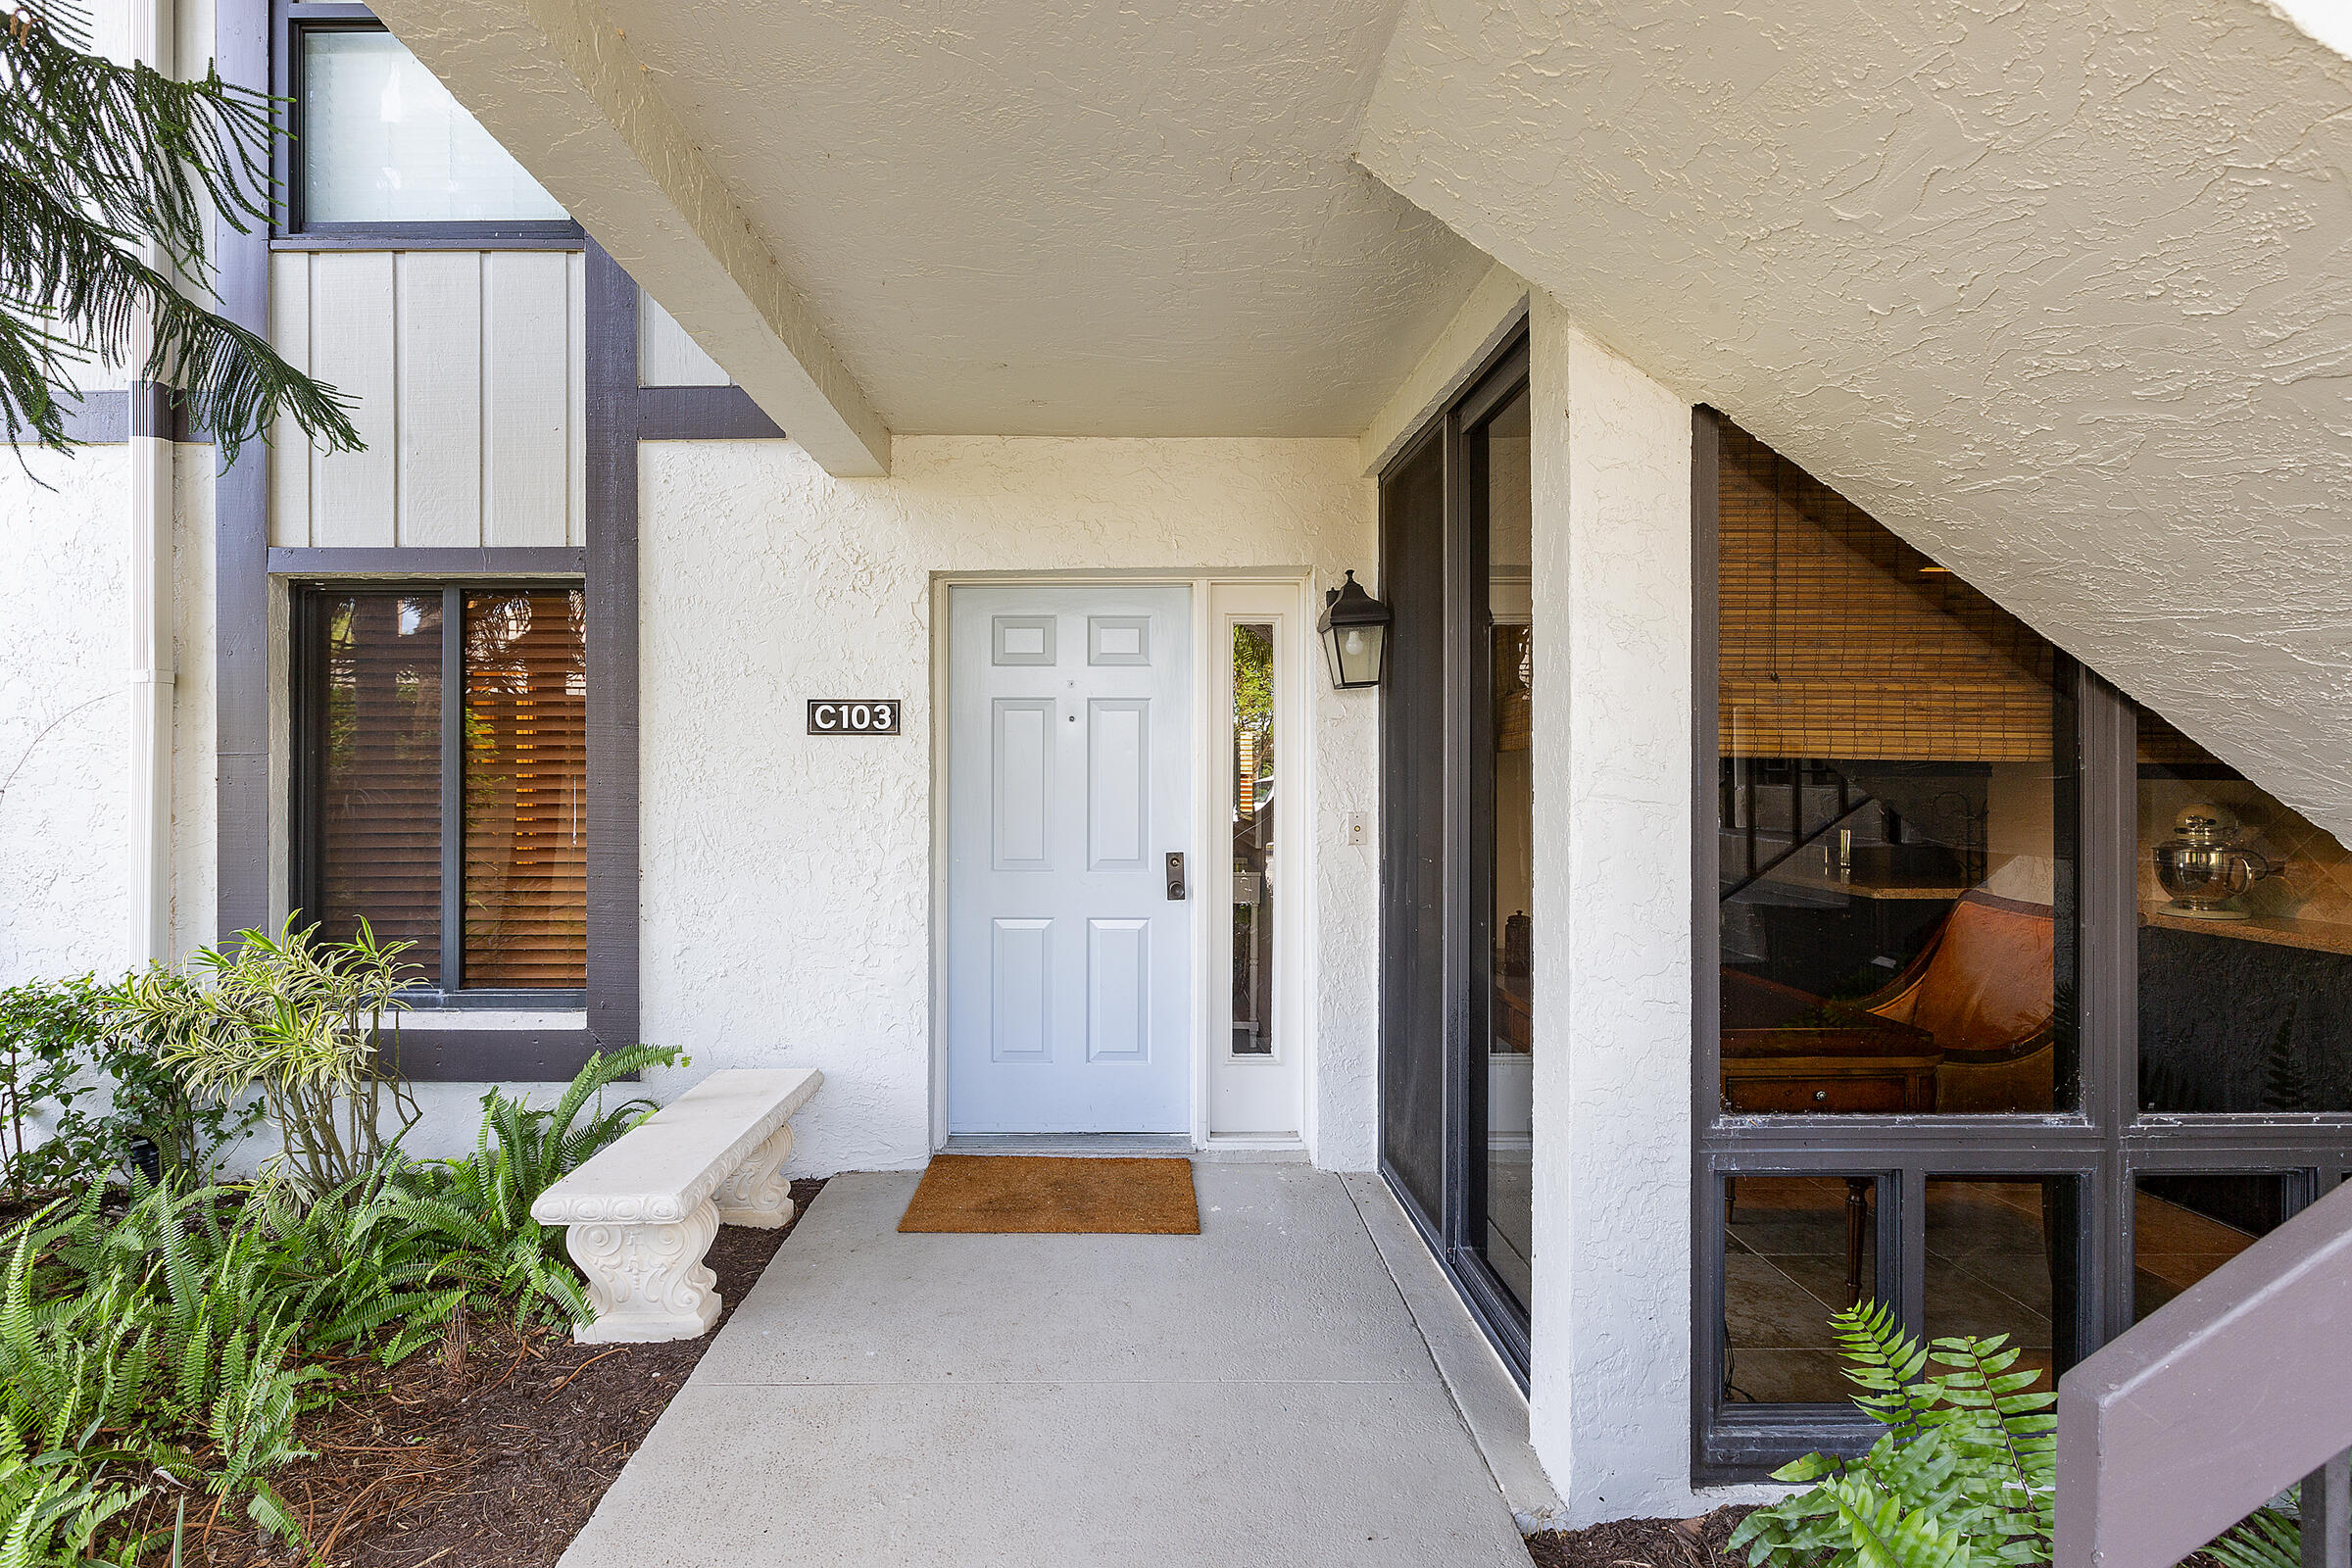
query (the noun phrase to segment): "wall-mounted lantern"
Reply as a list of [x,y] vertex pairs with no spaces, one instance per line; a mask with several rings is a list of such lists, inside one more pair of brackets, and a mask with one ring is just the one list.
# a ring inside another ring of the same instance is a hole
[[1388,633],[1392,617],[1391,609],[1367,594],[1348,571],[1343,587],[1327,591],[1325,609],[1316,625],[1324,643],[1330,674],[1335,687],[1342,690],[1377,686],[1384,677]]

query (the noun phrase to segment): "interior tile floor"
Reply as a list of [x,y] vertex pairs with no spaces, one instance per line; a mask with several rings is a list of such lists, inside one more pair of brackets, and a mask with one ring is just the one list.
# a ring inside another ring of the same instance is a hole
[[[1726,1245],[1727,1397],[1738,1402],[1842,1402],[1850,1396],[1830,1330],[1830,1315],[1848,1300],[1848,1183],[1841,1177],[1741,1177],[1735,1182]],[[2044,1184],[2036,1179],[1931,1182],[1927,1217],[1927,1329],[1931,1337],[2006,1335],[2021,1351],[2018,1367],[2052,1367],[2052,1258],[2045,1245]],[[2135,1212],[2138,1299],[2143,1315],[2253,1244],[2254,1236],[2165,1200],[2141,1193]],[[1867,1296],[1876,1274],[1874,1209],[1863,1227],[1858,1269]]]

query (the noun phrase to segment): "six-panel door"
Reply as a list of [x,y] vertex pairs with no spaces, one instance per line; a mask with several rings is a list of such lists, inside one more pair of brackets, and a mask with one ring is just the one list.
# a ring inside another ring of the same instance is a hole
[[948,1124],[955,1133],[1182,1133],[1190,1128],[1191,906],[1170,897],[1166,857],[1191,851],[1191,596],[1189,588],[967,586],[950,590],[948,990]]

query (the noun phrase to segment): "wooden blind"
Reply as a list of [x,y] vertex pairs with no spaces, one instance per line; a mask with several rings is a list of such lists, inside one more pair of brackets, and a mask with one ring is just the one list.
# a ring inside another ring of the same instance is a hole
[[1721,745],[1726,756],[1904,760],[2046,761],[2052,757],[2054,651],[2045,639],[1752,437],[1726,423],[1719,469]]
[[423,967],[428,982],[438,984],[441,967],[441,830],[442,597],[438,591],[420,595],[367,593],[334,596],[317,604],[324,655],[317,853],[318,908],[312,911],[329,940],[349,940],[363,915],[379,941],[404,940],[416,944],[405,958]]
[[468,594],[465,610],[465,865],[464,975],[467,987],[576,988],[586,984],[586,678],[584,595],[576,590]]

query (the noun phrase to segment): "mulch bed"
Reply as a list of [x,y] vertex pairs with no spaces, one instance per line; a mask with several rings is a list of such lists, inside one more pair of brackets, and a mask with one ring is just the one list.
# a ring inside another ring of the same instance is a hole
[[[511,1318],[472,1318],[456,1374],[443,1350],[427,1348],[389,1372],[368,1361],[347,1362],[353,1392],[298,1428],[300,1438],[318,1457],[295,1463],[273,1479],[327,1566],[337,1568],[552,1568],[715,1337],[653,1345],[576,1347],[565,1330],[514,1330]],[[205,1532],[191,1507],[185,1568],[289,1568],[302,1554],[262,1542],[241,1514],[218,1519]],[[708,1255],[723,1303],[719,1328],[754,1285],[792,1227],[765,1231],[725,1225]],[[823,1182],[794,1181],[791,1195],[802,1212]]]
[[1728,1555],[1723,1548],[1737,1525],[1752,1509],[1742,1506],[1726,1506],[1693,1520],[1645,1518],[1615,1521],[1573,1532],[1545,1532],[1528,1537],[1526,1544],[1537,1568],[1745,1568],[1745,1558]]

